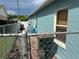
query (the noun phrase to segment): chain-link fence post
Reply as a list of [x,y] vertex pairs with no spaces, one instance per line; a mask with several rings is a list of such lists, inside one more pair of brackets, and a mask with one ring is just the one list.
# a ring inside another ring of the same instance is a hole
[[[4,39],[4,59],[6,59],[6,37],[2,38]],[[3,34],[5,34],[5,27],[3,27]]]
[[22,33],[22,36],[20,37],[21,45],[21,52],[22,58],[20,59],[27,59],[27,55],[26,57],[27,54],[26,49],[27,51],[26,46],[26,33],[25,29]]

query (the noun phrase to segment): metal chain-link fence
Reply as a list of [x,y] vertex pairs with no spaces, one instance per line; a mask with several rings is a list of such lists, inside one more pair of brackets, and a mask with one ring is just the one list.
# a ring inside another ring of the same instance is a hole
[[19,28],[20,26],[19,25],[21,24],[17,23],[14,23],[12,24],[1,25],[0,28],[0,34],[7,33],[18,33]]
[[[4,37],[6,36],[0,36],[0,59],[6,59],[9,53],[13,46],[13,43],[14,45],[16,38],[17,40],[16,36],[10,36]],[[3,34],[1,35],[5,34],[18,33],[19,29],[18,26],[19,28],[18,24],[19,25],[18,23],[12,23],[14,24],[10,24],[2,25],[0,27],[0,34]]]
[[14,43],[15,37],[0,37],[0,59],[6,59],[6,58],[8,54],[8,53],[12,47],[13,43]]
[[57,49],[57,46],[53,41],[54,38],[53,38],[47,37],[49,38],[42,38],[40,39],[39,37],[39,43],[38,41],[39,45],[39,58],[42,59],[52,59],[52,58],[55,53],[54,51],[53,53],[53,49]]
[[[30,58],[31,59],[35,59],[33,58],[38,59],[63,59],[67,58],[70,59],[70,57],[71,55],[73,59],[77,58],[78,59],[79,57],[78,55],[79,53],[77,50],[79,49],[79,32],[57,32],[53,33],[41,33],[31,34],[29,33],[27,34],[29,38],[29,46],[30,54],[29,52]],[[64,33],[66,36],[67,37],[64,37]],[[57,38],[56,36],[57,34]],[[64,41],[65,40],[67,41]],[[38,45],[35,45],[36,44]]]
[[[53,41],[54,37],[49,35],[44,35],[38,36],[40,35],[36,35],[30,36],[32,35],[29,36],[28,34],[28,38],[29,42],[28,41],[29,45],[28,44],[29,48],[28,52],[29,50],[29,56],[30,54],[29,59],[52,59],[52,58],[55,54],[58,47],[56,43],[54,42]],[[53,51],[54,50],[56,51]]]

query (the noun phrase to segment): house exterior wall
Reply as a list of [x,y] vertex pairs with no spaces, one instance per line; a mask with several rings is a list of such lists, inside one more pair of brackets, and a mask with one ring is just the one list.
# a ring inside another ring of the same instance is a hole
[[38,14],[37,23],[37,29],[38,33],[48,33],[53,32],[53,17],[54,19],[53,15],[48,15],[41,17],[40,18]]
[[[67,26],[68,24],[67,32],[77,32],[78,31],[79,33],[79,25],[78,27],[79,23],[79,0],[56,0],[56,1],[45,8],[39,11],[39,12],[35,14],[37,17],[37,32],[40,33],[40,32],[45,33],[50,32],[54,32],[54,16],[57,11],[63,9],[63,8],[67,8],[68,10],[68,19]],[[60,47],[58,47],[56,55],[57,59],[79,59],[79,34],[69,34],[71,35],[67,35],[66,42],[66,49],[64,49]]]

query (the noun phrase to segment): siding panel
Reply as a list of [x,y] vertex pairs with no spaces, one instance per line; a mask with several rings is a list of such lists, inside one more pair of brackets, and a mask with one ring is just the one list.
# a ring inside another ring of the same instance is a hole
[[[53,32],[53,18],[54,20],[53,15],[47,15],[49,16],[45,16],[38,18],[38,23],[37,21],[38,25],[37,28],[39,33],[48,33]],[[40,15],[41,15],[41,14],[40,13]]]

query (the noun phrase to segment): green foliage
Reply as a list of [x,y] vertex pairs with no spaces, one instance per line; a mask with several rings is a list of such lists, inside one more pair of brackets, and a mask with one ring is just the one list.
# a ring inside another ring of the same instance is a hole
[[12,15],[8,14],[8,19],[13,19],[17,18],[21,21],[27,21],[28,20],[28,16],[24,16]]
[[28,19],[28,17],[26,16],[19,16],[19,20],[22,21],[27,21]]
[[9,15],[8,13],[8,19],[10,19],[19,18],[15,15]]

